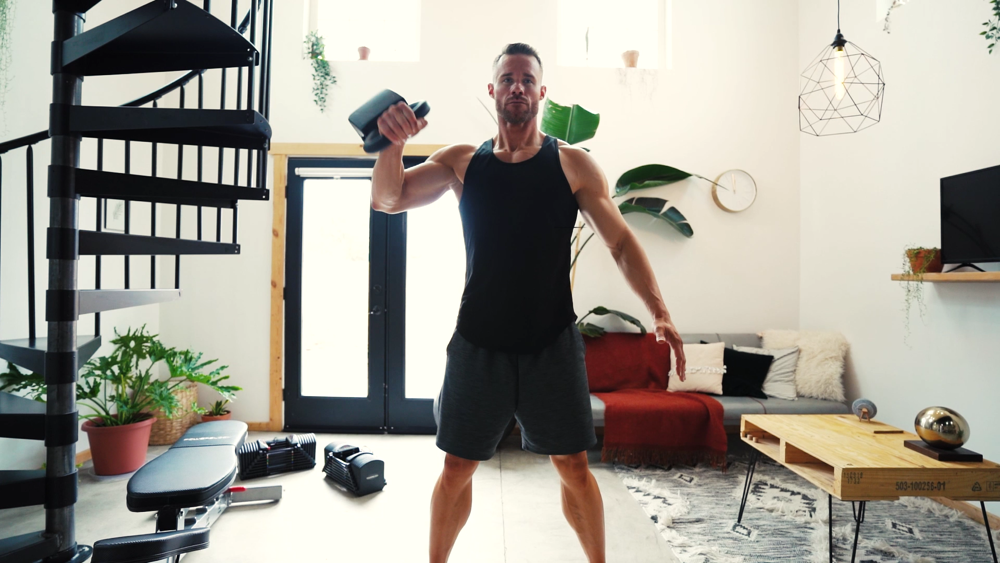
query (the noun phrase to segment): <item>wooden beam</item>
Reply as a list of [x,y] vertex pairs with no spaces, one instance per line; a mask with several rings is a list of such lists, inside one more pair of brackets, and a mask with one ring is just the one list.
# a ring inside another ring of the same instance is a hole
[[247,422],[248,431],[257,431],[264,432],[277,430],[281,430],[281,428],[274,428],[271,421],[267,421],[263,422]]
[[75,464],[79,465],[83,463],[92,459],[92,454],[90,449],[86,449],[81,451],[77,452],[75,460]]
[[277,153],[273,158],[273,175],[272,198],[273,203],[272,236],[271,301],[270,316],[270,364],[269,411],[269,429],[273,431],[283,429],[283,362],[284,310],[285,232],[287,165],[288,156]]
[[[375,158],[377,154],[370,154],[365,152],[361,143],[354,144],[340,143],[271,143],[270,154],[276,157],[280,155],[289,156],[314,156],[337,157],[368,157]],[[407,143],[404,147],[403,156],[429,156],[446,145],[424,144],[415,144]]]

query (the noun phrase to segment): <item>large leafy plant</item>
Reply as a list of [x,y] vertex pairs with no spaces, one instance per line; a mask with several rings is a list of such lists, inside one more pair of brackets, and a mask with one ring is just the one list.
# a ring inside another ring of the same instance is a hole
[[989,42],[988,49],[991,55],[997,42],[1000,41],[1000,0],[987,0],[990,2],[992,14],[989,20],[982,25],[988,28],[980,33]]
[[[202,354],[166,348],[154,335],[148,334],[144,326],[136,330],[128,329],[124,336],[115,331],[114,348],[109,355],[93,358],[83,366],[76,388],[76,400],[94,413],[80,415],[86,419],[100,419],[100,424],[106,426],[126,425],[150,418],[152,411],[159,409],[168,417],[173,417],[181,405],[172,391],[188,382],[201,383],[215,390],[229,401],[241,387],[223,384],[230,377],[221,373],[229,366],[221,366],[206,374],[203,370],[217,360],[200,361]],[[29,398],[44,402],[47,391],[43,375],[21,371],[14,365],[8,363],[8,372],[0,375],[0,390],[26,393]],[[156,379],[153,366],[162,361],[167,367],[170,375],[165,379]]]
[[[541,131],[571,144],[582,142],[594,137],[600,122],[600,116],[585,109],[578,105],[563,106],[547,98],[540,126]],[[666,205],[668,200],[650,197],[639,197],[630,199],[619,204],[619,209],[622,214],[641,213],[656,217],[677,230],[686,237],[693,237],[693,229],[681,212],[674,207]],[[602,336],[606,331],[600,326],[584,321],[590,315],[614,315],[639,328],[643,335],[647,332],[643,324],[636,318],[624,312],[597,306],[578,321],[577,326],[582,334],[593,337]],[[645,167],[638,171],[629,171],[619,179],[619,184],[624,181],[637,184],[636,189],[669,183],[665,182],[655,183],[661,180],[654,176],[650,176],[650,172],[662,172],[651,165],[655,168]],[[595,233],[590,233],[582,243],[578,243],[584,225],[581,221],[576,227],[570,245],[575,248],[571,266],[575,269],[578,258]],[[626,191],[619,190],[616,185],[616,196],[623,195]]]

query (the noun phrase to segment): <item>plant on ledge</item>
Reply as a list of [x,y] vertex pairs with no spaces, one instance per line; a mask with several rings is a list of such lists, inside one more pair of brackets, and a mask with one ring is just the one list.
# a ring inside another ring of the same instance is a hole
[[907,247],[903,253],[902,270],[906,277],[902,283],[904,290],[904,342],[908,343],[908,339],[910,332],[910,312],[913,304],[917,303],[920,319],[925,321],[926,307],[923,297],[923,274],[941,271],[940,251],[936,248]]
[[987,26],[987,30],[980,32],[989,43],[988,50],[991,55],[997,42],[1000,41],[1000,0],[987,0],[991,3],[992,17],[981,25]]
[[311,60],[313,72],[313,89],[314,101],[322,113],[327,109],[329,87],[337,83],[336,77],[331,72],[330,64],[325,57],[325,46],[322,36],[316,31],[312,31],[306,36],[305,43],[307,50],[306,56]]

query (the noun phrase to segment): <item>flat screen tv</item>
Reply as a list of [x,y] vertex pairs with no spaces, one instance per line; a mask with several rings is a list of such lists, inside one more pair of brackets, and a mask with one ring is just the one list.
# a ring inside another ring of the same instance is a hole
[[969,264],[979,262],[1000,262],[1000,165],[941,179],[941,248],[942,262],[949,264]]

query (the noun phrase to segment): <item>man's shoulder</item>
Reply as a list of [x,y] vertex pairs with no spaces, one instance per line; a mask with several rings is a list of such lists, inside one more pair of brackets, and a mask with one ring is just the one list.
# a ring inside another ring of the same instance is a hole
[[454,144],[440,148],[427,159],[429,160],[442,163],[453,167],[464,164],[467,165],[473,154],[478,150],[477,146],[469,144]]

